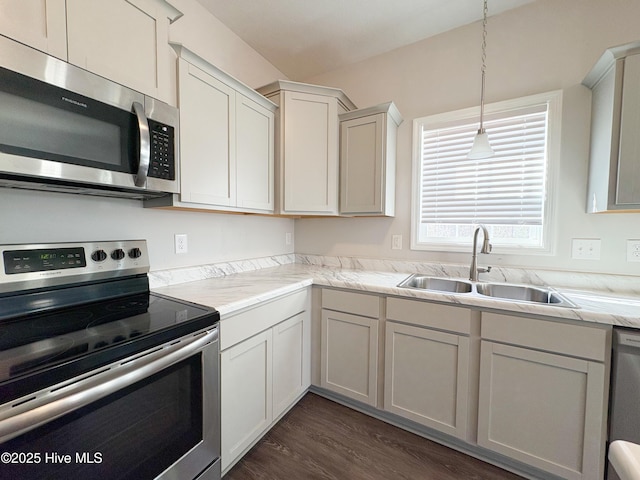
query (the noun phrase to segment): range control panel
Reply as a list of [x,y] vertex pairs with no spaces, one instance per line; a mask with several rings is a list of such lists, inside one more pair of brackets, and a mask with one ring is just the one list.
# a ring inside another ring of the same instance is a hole
[[41,244],[9,245],[1,246],[0,292],[8,292],[56,285],[76,283],[98,279],[147,273],[149,269],[147,246],[145,240]]

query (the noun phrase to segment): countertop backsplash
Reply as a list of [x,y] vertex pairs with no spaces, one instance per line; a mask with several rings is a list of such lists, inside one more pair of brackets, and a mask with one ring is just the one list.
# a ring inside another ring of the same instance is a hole
[[[150,272],[149,276],[151,288],[156,288],[257,270],[295,263],[304,265],[352,270],[359,270],[413,274],[418,273],[432,276],[467,279],[469,275],[469,265],[446,264],[353,257],[344,257],[296,254],[283,255],[225,262],[193,267]],[[630,296],[640,296],[640,276],[606,274],[502,267],[492,267],[491,272],[480,274],[480,281],[504,282],[597,292],[603,294]]]

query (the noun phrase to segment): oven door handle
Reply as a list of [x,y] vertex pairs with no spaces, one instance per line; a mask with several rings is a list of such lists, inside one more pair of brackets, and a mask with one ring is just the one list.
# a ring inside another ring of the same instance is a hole
[[150,132],[148,120],[145,114],[143,105],[138,102],[133,102],[132,108],[137,118],[140,144],[139,142],[139,161],[136,175],[135,176],[135,186],[140,187],[144,187],[146,183],[150,164]]
[[218,343],[218,328],[208,331],[169,345],[107,366],[95,373],[90,373],[83,379],[64,385],[59,384],[34,394],[32,399],[0,407],[0,444],[36,428],[140,381],[192,356],[209,345]]

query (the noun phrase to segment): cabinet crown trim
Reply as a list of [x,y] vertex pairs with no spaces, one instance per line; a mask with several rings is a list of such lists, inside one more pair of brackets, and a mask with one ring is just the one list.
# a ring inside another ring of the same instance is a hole
[[347,111],[356,110],[357,106],[351,101],[341,89],[284,80],[278,80],[274,82],[258,88],[257,91],[261,94],[267,97],[275,95],[282,90],[291,91],[302,93],[314,94],[335,97],[344,107]]
[[278,105],[265,97],[260,93],[211,63],[181,43],[177,42],[170,42],[170,46],[174,49],[178,57],[208,73],[238,92],[256,102],[273,112],[277,111]]
[[593,89],[607,72],[613,67],[617,60],[622,59],[629,55],[640,54],[640,41],[634,42],[609,48],[601,56],[587,75],[582,82],[583,85],[591,89]]
[[355,110],[339,115],[340,122],[382,113],[387,114],[392,119],[396,126],[400,126],[404,120],[396,105],[391,101],[379,105]]

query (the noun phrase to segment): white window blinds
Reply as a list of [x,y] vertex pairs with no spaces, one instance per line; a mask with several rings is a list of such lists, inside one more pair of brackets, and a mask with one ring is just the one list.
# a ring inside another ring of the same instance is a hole
[[477,129],[477,122],[471,123],[448,125],[438,128],[422,130],[420,201],[420,223],[442,224],[543,225],[546,168],[547,124],[548,106],[544,104],[489,115],[484,123],[490,141],[496,156],[487,159],[471,160],[466,158]]

